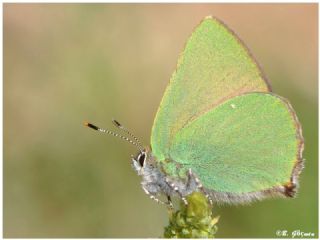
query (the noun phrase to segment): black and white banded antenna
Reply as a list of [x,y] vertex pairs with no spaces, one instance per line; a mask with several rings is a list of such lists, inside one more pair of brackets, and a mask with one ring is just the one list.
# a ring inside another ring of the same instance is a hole
[[118,120],[113,119],[112,121],[116,127],[122,130],[123,131],[135,140],[138,145],[142,148],[143,148],[143,146],[137,137],[130,132],[130,131],[117,121]]
[[109,130],[100,128],[95,125],[88,122],[84,122],[84,125],[90,128],[100,132],[109,134],[115,137],[118,137],[128,142],[137,147],[140,151],[141,152],[143,152],[143,148],[141,144],[136,142],[132,140],[127,137],[120,135],[122,134],[115,133]]

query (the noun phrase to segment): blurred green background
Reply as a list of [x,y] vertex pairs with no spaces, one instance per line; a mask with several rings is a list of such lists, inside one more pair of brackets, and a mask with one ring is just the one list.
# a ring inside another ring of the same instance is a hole
[[135,148],[120,140],[94,132],[82,126],[83,120],[89,120],[100,126],[114,129],[110,121],[114,117],[143,140],[144,144],[149,144],[151,126],[160,101],[186,39],[204,16],[213,15],[223,20],[244,40],[262,66],[276,93],[289,99],[294,107],[302,124],[305,141],[306,166],[301,176],[301,187],[297,200],[274,199],[243,206],[216,206],[215,215],[221,215],[217,237],[276,237],[276,230],[298,230],[318,234],[318,187],[317,183],[318,165],[318,101],[318,4],[9,4],[4,6],[4,237],[160,237],[168,220],[166,208],[155,203],[146,196],[140,186],[140,179],[130,167],[130,155],[136,152]]

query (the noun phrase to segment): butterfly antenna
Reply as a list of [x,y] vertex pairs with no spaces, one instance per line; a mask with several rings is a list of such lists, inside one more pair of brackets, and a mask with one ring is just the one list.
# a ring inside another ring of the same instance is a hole
[[116,127],[122,130],[134,139],[137,143],[138,144],[139,144],[142,149],[143,147],[143,146],[137,137],[130,132],[130,131],[117,121],[118,120],[113,119],[112,121]]
[[95,125],[88,122],[84,122],[84,125],[90,128],[100,132],[109,134],[115,137],[118,137],[130,143],[138,148],[141,152],[143,151],[143,147],[139,144],[138,144],[127,137],[121,135],[117,133],[115,133],[109,130],[100,128]]

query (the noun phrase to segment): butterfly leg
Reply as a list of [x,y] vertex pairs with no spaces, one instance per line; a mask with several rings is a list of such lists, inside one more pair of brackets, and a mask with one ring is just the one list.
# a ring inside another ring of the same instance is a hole
[[188,205],[188,203],[186,199],[179,190],[180,189],[176,186],[175,185],[172,181],[171,183],[170,181],[167,177],[165,180],[168,185],[179,195],[182,201],[183,201],[185,205]]
[[188,180],[189,178],[188,182],[190,182],[192,178],[193,180],[194,178],[195,184],[196,182],[197,187],[206,197],[209,201],[210,205],[214,204],[213,203],[213,201],[211,197],[204,188],[200,180],[195,175],[190,168],[188,171]]
[[152,194],[143,186],[142,187],[143,189],[146,194],[153,200],[160,204],[166,205],[169,208],[173,208],[173,207],[170,196],[168,196],[168,200],[169,201],[165,202],[157,198],[156,197],[156,196]]
[[168,199],[167,204],[170,209],[173,209],[173,206],[171,198],[168,194],[167,196],[167,201]]

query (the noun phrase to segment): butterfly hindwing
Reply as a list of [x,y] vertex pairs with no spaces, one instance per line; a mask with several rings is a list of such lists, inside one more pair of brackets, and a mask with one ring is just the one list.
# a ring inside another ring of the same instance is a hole
[[[204,113],[196,119],[185,126],[176,133],[169,150],[169,157],[186,170],[191,168],[201,180],[205,188],[216,192],[229,193],[240,196],[246,193],[258,192],[282,186],[288,186],[297,182],[295,168],[301,168],[301,155],[303,144],[300,126],[296,116],[288,102],[282,98],[271,93],[249,93],[235,97]],[[277,189],[285,194],[285,188]]]

